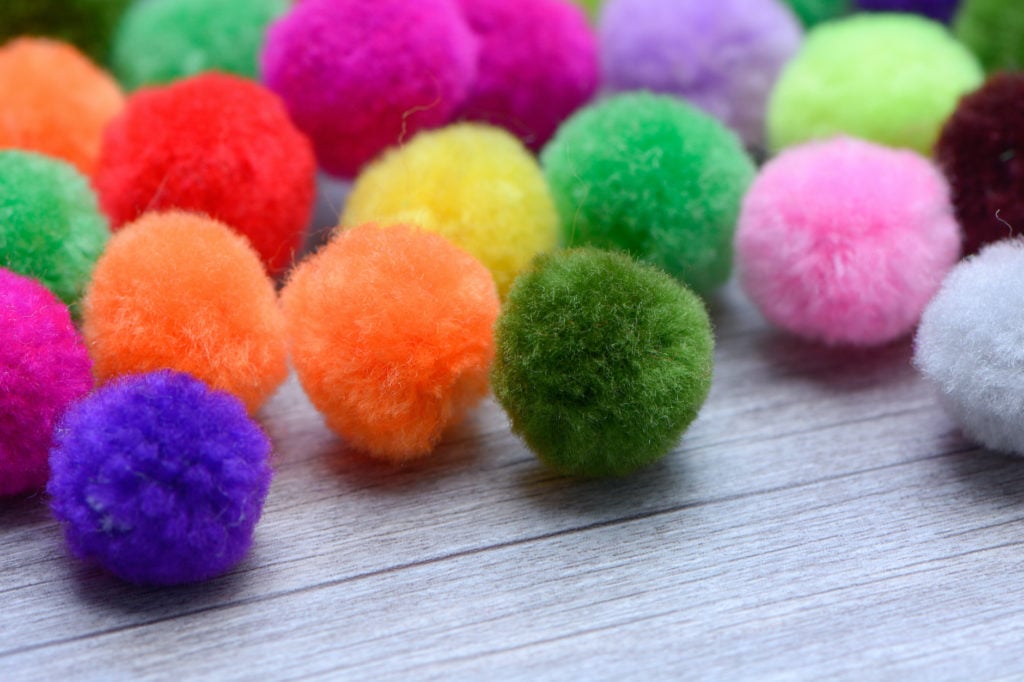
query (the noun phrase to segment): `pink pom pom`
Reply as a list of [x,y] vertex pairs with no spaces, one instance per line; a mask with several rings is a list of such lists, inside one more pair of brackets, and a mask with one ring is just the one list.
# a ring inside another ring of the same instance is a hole
[[912,152],[890,149],[854,139],[841,138],[794,148],[767,164],[745,198],[736,238],[738,265],[741,281],[749,296],[771,322],[793,333],[832,344],[879,345],[909,333],[960,253],[960,232],[954,217],[945,180],[927,160]]
[[469,120],[482,121],[506,128],[534,150],[540,149],[554,133],[560,123],[592,97],[599,84],[599,64],[597,40],[582,9],[565,0],[459,0],[470,26],[479,38],[480,54],[477,78],[462,113]]
[[67,308],[52,294],[36,281],[0,268],[0,495],[11,495],[38,490],[45,486],[49,473],[48,456],[56,423],[70,404],[85,395],[92,387],[91,365],[84,345],[73,325]]

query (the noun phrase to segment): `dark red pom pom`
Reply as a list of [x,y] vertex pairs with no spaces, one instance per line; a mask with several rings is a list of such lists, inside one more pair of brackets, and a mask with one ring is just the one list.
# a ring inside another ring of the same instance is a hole
[[992,76],[982,88],[964,97],[944,127],[936,148],[936,157],[951,185],[956,213],[965,234],[965,255],[975,253],[986,243],[1024,234],[1024,73],[1006,73]]
[[249,239],[272,275],[284,271],[301,245],[303,233],[310,217],[315,190],[315,161],[309,140],[294,127],[278,97],[259,84],[224,74],[206,74],[165,87],[140,90],[130,99],[124,112],[107,129],[95,178],[102,205],[116,229],[150,210],[179,209],[204,213],[231,226]]

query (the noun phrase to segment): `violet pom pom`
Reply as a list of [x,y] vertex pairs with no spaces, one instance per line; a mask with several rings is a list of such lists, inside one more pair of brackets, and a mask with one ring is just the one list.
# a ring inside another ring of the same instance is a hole
[[950,22],[960,3],[960,0],[858,0],[857,5],[865,11],[915,13],[946,23]]
[[602,11],[600,25],[602,63],[606,86],[615,91],[644,89],[683,97],[736,131],[748,146],[760,146],[763,138],[765,112],[770,93],[783,67],[798,51],[802,38],[802,30],[793,12],[775,0],[609,0]]
[[270,442],[259,426],[250,420],[242,403],[227,393],[217,392],[186,374],[165,371],[123,378],[105,386],[70,410],[57,431],[51,458],[52,477],[48,487],[54,512],[63,527],[71,551],[82,559],[93,560],[122,579],[139,584],[168,585],[201,581],[223,574],[239,562],[248,550],[272,476],[269,464]]
[[0,268],[0,495],[13,495],[40,489],[45,486],[49,471],[47,458],[55,425],[69,404],[85,395],[92,386],[91,364],[84,345],[73,325],[67,308],[39,282]]

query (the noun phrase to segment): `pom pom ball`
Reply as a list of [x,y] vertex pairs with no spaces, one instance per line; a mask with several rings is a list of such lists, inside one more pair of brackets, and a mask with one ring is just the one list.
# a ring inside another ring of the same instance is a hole
[[39,283],[0,268],[0,496],[36,491],[45,487],[49,472],[48,456],[55,425],[69,405],[87,394],[93,383],[90,362],[84,345],[72,322],[67,308]]
[[120,23],[113,46],[112,62],[115,74],[125,87],[134,89],[144,85],[165,83],[205,71],[216,70],[255,79],[258,74],[258,57],[267,27],[290,7],[290,0],[147,0],[133,5]]
[[946,122],[936,147],[936,158],[950,182],[957,217],[964,231],[967,253],[974,253],[984,244],[1024,232],[1024,74],[1007,73],[994,75],[982,88],[963,98],[951,118]]
[[97,379],[104,382],[120,375],[166,369],[187,372],[216,388],[236,394],[253,412],[275,391],[287,376],[287,352],[284,323],[272,283],[266,276],[254,251],[244,239],[232,233],[227,226],[202,216],[173,212],[147,214],[115,235],[97,264],[83,307],[84,331]]
[[1007,70],[1019,70],[1024,68],[1024,5],[1016,0],[964,0],[954,20],[955,35],[974,52],[988,71]]
[[940,25],[925,18],[904,14],[863,14],[817,26],[809,34],[799,55],[785,68],[770,101],[768,116],[769,145],[776,150],[814,139],[827,138],[842,133],[897,147],[907,147],[929,155],[944,120],[952,113],[960,96],[979,86],[984,76],[975,58]]
[[371,223],[408,223],[442,235],[480,260],[490,270],[503,296],[514,278],[536,254],[550,250],[556,245],[558,220],[548,186],[535,159],[518,140],[505,131],[484,125],[463,123],[440,130],[420,134],[406,146],[393,150],[371,165],[359,176],[347,201],[341,224],[348,227]]
[[461,112],[462,117],[506,127],[533,149],[542,147],[565,118],[591,98],[598,86],[599,74],[597,41],[583,12],[564,0],[460,0],[461,7],[479,42],[480,52],[476,78]]
[[203,581],[226,573],[244,557],[250,546],[271,479],[269,440],[235,397],[215,391],[188,375],[166,371],[124,378],[104,387],[69,410],[56,435],[56,444],[51,455],[52,477],[48,487],[52,507],[74,556],[93,561],[125,581],[148,585],[171,585]]
[[382,460],[403,461],[429,453],[441,438],[445,426],[458,419],[488,392],[488,374],[493,358],[493,328],[500,302],[491,275],[478,261],[440,236],[406,227],[379,228],[368,224],[339,234],[320,252],[298,266],[282,294],[293,360],[300,380],[314,405],[325,415],[328,425],[355,446]]
[[784,65],[798,52],[802,39],[802,30],[792,13],[775,0],[609,0],[601,14],[600,28],[604,82],[613,91],[647,90],[679,96],[712,115],[736,131],[748,146],[757,147],[763,143],[765,110],[770,93]]
[[495,395],[510,416],[512,427],[541,459],[563,473],[593,477],[625,475],[666,455],[699,412],[711,383],[713,340],[709,321],[700,299],[658,269],[636,263],[625,255],[593,249],[580,249],[542,256],[518,279],[505,304],[496,328],[497,353],[492,378]]
[[1021,420],[1024,404],[1024,328],[1021,317],[1024,304],[1024,244],[1019,240],[1007,240],[987,246],[980,252],[957,265],[942,284],[942,288],[925,310],[915,340],[914,363],[923,375],[938,391],[943,403],[969,437],[992,449],[1024,455],[1024,424]]
[[0,266],[38,280],[69,305],[76,305],[109,238],[109,228],[105,217],[100,213],[97,200],[86,178],[65,162],[32,153],[9,150],[0,152]]
[[786,2],[797,15],[805,26],[810,27],[827,20],[841,16],[849,10],[850,0],[786,0]]
[[34,151],[66,160],[88,176],[92,173],[98,156],[104,129],[125,105],[123,95],[114,80],[69,45],[46,39],[20,38],[0,47],[0,98],[3,110],[3,123],[0,127],[0,148],[15,148]]
[[201,212],[226,223],[249,239],[271,274],[283,272],[301,246],[313,206],[315,191],[315,161],[309,142],[291,123],[279,99],[260,85],[235,76],[208,73],[164,87],[138,91],[107,131],[95,180],[104,210],[110,215],[116,229],[150,210],[178,209]]
[[25,35],[52,37],[73,44],[96,61],[103,61],[107,58],[112,35],[126,8],[133,0],[4,0],[0,5],[0,43]]
[[604,0],[573,0],[573,2],[587,11],[590,16],[596,16],[599,12]]
[[959,255],[960,237],[944,179],[927,160],[907,150],[894,150],[858,140],[841,138],[827,142],[811,143],[788,151],[766,165],[745,199],[737,235],[737,261],[743,287],[768,320],[797,335],[834,344],[870,346],[882,344],[909,333]]
[[857,0],[857,3],[862,10],[877,12],[891,12],[914,13],[922,15],[931,19],[945,23],[950,22],[960,3],[960,0]]
[[313,140],[321,166],[330,174],[351,177],[367,162],[386,148],[407,139],[420,130],[446,124],[466,99],[476,75],[478,44],[454,0],[304,0],[271,26],[261,58],[261,71],[265,82],[284,99],[295,122]]
[[738,139],[713,119],[682,102],[666,97],[640,93],[617,96],[575,114],[562,128],[543,153],[542,160],[561,219],[562,236],[569,246],[587,245],[624,251],[667,270],[704,295],[728,280],[732,261],[732,236],[742,197],[755,173],[753,162],[744,152]]

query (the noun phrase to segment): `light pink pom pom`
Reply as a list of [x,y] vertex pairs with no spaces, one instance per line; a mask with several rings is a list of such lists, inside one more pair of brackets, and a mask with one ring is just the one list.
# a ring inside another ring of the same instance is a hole
[[797,335],[830,343],[868,346],[882,344],[910,333],[946,274],[959,257],[961,239],[944,179],[927,160],[913,152],[890,149],[855,139],[841,138],[794,148],[767,164],[745,198],[736,237],[738,266],[743,288],[769,321]]

